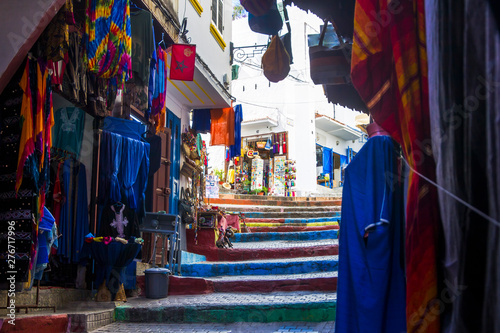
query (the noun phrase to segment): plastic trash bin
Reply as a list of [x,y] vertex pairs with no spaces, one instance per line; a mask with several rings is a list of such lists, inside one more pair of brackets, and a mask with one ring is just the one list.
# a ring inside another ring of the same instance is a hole
[[169,269],[156,267],[145,270],[145,293],[147,298],[152,298],[154,299],[167,297],[168,291],[169,273],[170,273]]

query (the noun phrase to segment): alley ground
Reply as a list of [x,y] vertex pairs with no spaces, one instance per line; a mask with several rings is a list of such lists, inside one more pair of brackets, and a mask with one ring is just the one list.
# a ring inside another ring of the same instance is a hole
[[144,332],[159,333],[288,333],[292,332],[325,333],[330,333],[334,332],[334,322],[307,323],[301,322],[283,322],[279,323],[233,323],[229,324],[209,323],[175,324],[141,323],[115,323],[94,331],[91,333],[140,333]]

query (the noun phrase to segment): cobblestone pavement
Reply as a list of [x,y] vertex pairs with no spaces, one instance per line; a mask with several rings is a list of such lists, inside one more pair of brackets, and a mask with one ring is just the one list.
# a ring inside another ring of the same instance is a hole
[[216,306],[239,305],[243,304],[247,305],[258,304],[256,305],[267,304],[271,306],[274,304],[287,304],[291,303],[296,304],[301,303],[305,304],[310,303],[332,302],[336,300],[336,293],[332,292],[320,292],[298,291],[296,292],[254,293],[220,293],[200,295],[170,295],[166,298],[158,299],[158,300],[136,297],[138,298],[131,298],[122,306],[133,307],[142,307],[195,306],[199,305],[210,306]]
[[323,278],[329,278],[338,276],[338,271],[333,271],[331,272],[321,272],[301,274],[294,274],[272,275],[253,275],[227,276],[205,277],[204,279],[208,280],[217,281],[237,281],[241,280],[246,281],[257,281],[264,280],[262,281],[271,280],[293,280],[300,279]]
[[334,322],[305,323],[301,322],[282,322],[280,323],[231,323],[227,324],[211,323],[194,323],[172,324],[146,323],[115,323],[93,331],[91,333],[185,333],[284,333],[297,332],[320,333],[334,333]]
[[287,248],[306,247],[329,246],[333,246],[338,245],[338,239],[325,239],[327,240],[307,241],[303,241],[281,240],[271,241],[249,242],[233,242],[233,248],[250,249],[258,249],[281,248]]

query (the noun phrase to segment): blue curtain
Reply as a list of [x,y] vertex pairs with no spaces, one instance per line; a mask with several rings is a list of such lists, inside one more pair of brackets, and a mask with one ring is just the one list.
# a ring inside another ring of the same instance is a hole
[[74,249],[72,252],[72,262],[78,262],[80,252],[82,248],[84,241],[85,235],[89,234],[89,218],[88,203],[87,192],[86,169],[85,165],[82,163],[80,163],[78,173],[78,183],[76,203],[76,228],[74,232],[75,235],[74,240]]
[[144,147],[146,143],[128,138],[122,138],[122,162],[120,166],[120,175],[119,179],[121,188],[124,192],[127,199],[129,208],[134,209],[138,208],[138,202],[139,200],[138,193],[134,193],[134,189],[133,186],[136,182],[140,168],[144,159],[145,149]]
[[133,186],[134,192],[136,194],[137,206],[136,210],[140,224],[142,220],[145,215],[146,208],[145,207],[145,196],[146,188],[148,183],[150,164],[150,143],[144,143],[144,155],[141,160],[141,165],[137,177],[137,179]]

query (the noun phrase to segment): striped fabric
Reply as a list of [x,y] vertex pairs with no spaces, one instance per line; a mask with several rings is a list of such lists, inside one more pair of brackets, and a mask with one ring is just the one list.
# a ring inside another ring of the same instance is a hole
[[86,55],[88,62],[88,69],[99,77],[106,78],[117,78],[119,82],[124,83],[127,79],[132,77],[131,50],[132,46],[130,16],[130,9],[129,0],[87,0],[86,13],[85,37],[86,41]]
[[[425,26],[424,0],[409,1],[365,0],[357,0],[355,10],[354,35],[351,70],[352,81],[362,98],[366,103],[375,121],[391,134],[402,146],[405,157],[413,169],[435,180],[435,168],[430,145],[430,134]],[[407,325],[409,332],[439,332],[440,326],[438,292],[437,288],[436,251],[438,235],[439,215],[436,190],[412,171],[409,177],[409,185],[406,212]]]
[[160,131],[165,127],[166,111],[166,95],[168,78],[167,71],[167,52],[158,45],[157,52],[157,60],[155,77],[153,98],[152,102],[151,115],[155,123],[156,132]]

